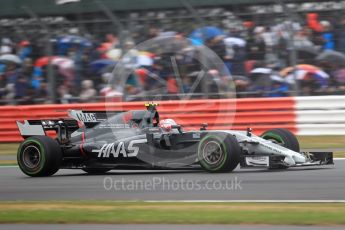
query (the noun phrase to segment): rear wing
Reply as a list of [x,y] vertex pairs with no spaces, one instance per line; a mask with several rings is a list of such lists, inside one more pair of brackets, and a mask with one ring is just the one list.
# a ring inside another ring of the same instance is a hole
[[80,128],[79,122],[84,124],[86,128],[93,127],[101,122],[105,121],[110,116],[119,113],[118,111],[107,112],[103,111],[89,111],[75,110],[71,110],[67,114],[73,119],[53,119],[31,120],[25,120],[24,122],[16,121],[16,123],[22,137],[26,138],[32,136],[43,135],[47,135],[46,131],[56,131],[56,134],[64,136],[61,138],[68,138],[68,135],[73,132]]
[[68,119],[52,119],[48,120],[25,120],[23,123],[19,121],[16,121],[16,123],[21,135],[23,138],[27,138],[31,136],[40,136],[47,135],[46,131],[55,131],[59,140],[63,141],[69,138],[69,134],[75,131],[80,128],[79,127],[78,123],[76,120]]

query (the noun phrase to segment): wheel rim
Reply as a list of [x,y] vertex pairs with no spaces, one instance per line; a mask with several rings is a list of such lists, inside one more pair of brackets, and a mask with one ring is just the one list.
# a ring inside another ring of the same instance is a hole
[[285,142],[283,140],[280,136],[273,133],[268,133],[266,134],[265,134],[262,136],[261,137],[266,140],[270,141],[275,144],[282,146],[285,146]]
[[215,165],[222,161],[222,160],[224,156],[223,151],[219,143],[215,141],[211,141],[207,143],[206,143],[203,148],[203,158],[206,162],[207,164],[211,165]]
[[25,166],[31,169],[34,169],[38,167],[40,163],[41,159],[41,153],[38,147],[37,147],[33,145],[28,145],[30,146],[25,147],[24,151],[23,149],[22,160]]
[[269,141],[270,141],[275,144],[282,146],[284,146],[284,143],[281,142],[275,139],[265,139]]

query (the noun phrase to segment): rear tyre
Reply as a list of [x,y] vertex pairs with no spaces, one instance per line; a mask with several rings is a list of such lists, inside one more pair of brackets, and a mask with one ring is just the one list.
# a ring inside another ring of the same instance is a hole
[[87,173],[91,175],[101,175],[106,173],[112,169],[102,168],[83,168],[82,170]]
[[240,156],[241,150],[236,138],[234,136],[222,134],[207,134],[201,141],[198,148],[198,159],[200,164],[203,169],[209,172],[215,172],[213,173],[222,172],[230,172],[234,170],[237,166],[240,160]]
[[50,176],[56,173],[59,169],[61,164],[62,156],[62,152],[60,147],[58,143],[54,140],[49,137],[45,136],[34,136],[28,138],[22,142],[18,149],[17,156],[17,161],[19,166],[23,173],[29,176],[34,177],[41,177]]

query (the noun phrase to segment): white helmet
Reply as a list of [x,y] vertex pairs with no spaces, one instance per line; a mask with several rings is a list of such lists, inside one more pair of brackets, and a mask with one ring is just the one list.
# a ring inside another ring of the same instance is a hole
[[169,132],[172,130],[172,126],[177,125],[177,123],[172,119],[164,119],[160,121],[159,123],[159,127],[160,127],[164,130],[162,131]]

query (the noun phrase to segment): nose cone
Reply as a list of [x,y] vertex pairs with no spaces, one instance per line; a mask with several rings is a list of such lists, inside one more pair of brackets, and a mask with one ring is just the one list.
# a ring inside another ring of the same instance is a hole
[[296,164],[295,160],[291,157],[290,156],[286,156],[284,160],[284,162],[290,166],[292,166]]
[[295,154],[293,157],[294,161],[297,163],[306,163],[306,159],[303,155],[299,154]]

